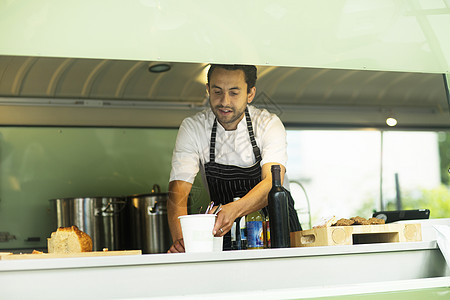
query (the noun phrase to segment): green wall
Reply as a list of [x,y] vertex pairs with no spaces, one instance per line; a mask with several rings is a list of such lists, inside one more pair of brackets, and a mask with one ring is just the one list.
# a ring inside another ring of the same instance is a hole
[[[178,129],[129,129],[107,128],[66,128],[0,127],[0,232],[7,232],[16,236],[16,240],[0,243],[0,249],[35,248],[46,247],[46,239],[54,229],[53,222],[54,216],[49,199],[71,197],[120,196],[151,192],[153,184],[159,184],[162,192],[167,192],[171,163],[171,156]],[[194,206],[204,190],[198,180],[195,185]],[[31,237],[39,237],[40,241],[25,241]]]

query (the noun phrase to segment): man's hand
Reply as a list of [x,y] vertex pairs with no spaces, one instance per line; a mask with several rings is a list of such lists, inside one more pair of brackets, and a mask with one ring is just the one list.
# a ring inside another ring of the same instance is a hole
[[[214,235],[219,237],[224,235],[231,230],[233,223],[236,218],[245,216],[268,205],[267,196],[272,186],[271,167],[274,163],[267,163],[262,166],[262,180],[242,198],[238,200],[222,206],[222,210],[218,213],[215,225],[213,231]],[[284,179],[285,168],[281,164],[281,179]]]
[[167,252],[170,253],[183,253],[185,252],[184,243],[183,238],[176,240]]
[[218,237],[223,236],[229,231],[230,231],[234,222],[237,217],[238,216],[236,211],[233,206],[233,203],[228,203],[230,204],[223,205],[221,210],[217,215],[217,216],[213,231],[213,234]]

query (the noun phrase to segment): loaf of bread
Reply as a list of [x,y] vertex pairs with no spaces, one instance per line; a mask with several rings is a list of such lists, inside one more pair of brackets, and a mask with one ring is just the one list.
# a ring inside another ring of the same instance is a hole
[[57,231],[52,233],[50,238],[47,239],[48,245],[48,253],[73,253],[88,252],[92,251],[93,246],[91,237],[87,234],[76,227],[78,226],[72,226],[70,227],[61,227],[57,229]]

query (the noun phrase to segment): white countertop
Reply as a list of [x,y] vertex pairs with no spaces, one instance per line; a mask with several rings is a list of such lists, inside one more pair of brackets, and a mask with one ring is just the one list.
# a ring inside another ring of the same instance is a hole
[[[63,292],[65,300],[74,299],[226,299],[290,299],[375,292],[446,287],[450,286],[450,271],[435,241],[393,243],[275,249],[231,251],[204,253],[158,254],[67,258],[12,260],[0,260],[0,269],[1,297],[8,299],[57,299]],[[84,289],[73,289],[73,282],[80,286]],[[49,281],[54,292],[48,294]],[[69,295],[64,290],[72,290]],[[22,288],[26,281],[26,289]]]
[[247,250],[229,251],[205,253],[151,254],[135,255],[113,256],[89,257],[41,259],[11,260],[0,261],[0,271],[17,270],[39,270],[69,268],[84,268],[97,267],[120,266],[146,265],[208,262],[261,259],[314,257],[321,256],[386,252],[408,251],[432,249],[437,249],[436,241],[425,241],[423,242],[391,243],[350,245],[336,246],[306,247],[275,249]]

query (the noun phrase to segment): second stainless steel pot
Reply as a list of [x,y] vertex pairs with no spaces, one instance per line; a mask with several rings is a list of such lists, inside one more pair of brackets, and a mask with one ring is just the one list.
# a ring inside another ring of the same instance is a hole
[[154,185],[151,193],[129,196],[127,200],[127,206],[130,230],[131,244],[131,249],[141,249],[143,253],[166,253],[172,243],[172,241],[168,225],[167,210],[168,193],[161,193],[159,185]]

